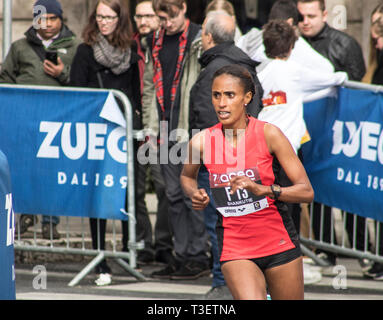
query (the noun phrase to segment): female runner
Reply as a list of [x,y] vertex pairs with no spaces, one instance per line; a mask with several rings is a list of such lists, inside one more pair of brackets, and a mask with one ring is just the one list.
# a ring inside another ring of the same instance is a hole
[[[287,213],[284,202],[312,202],[314,193],[304,168],[286,137],[276,126],[261,121],[247,115],[246,107],[254,95],[255,87],[249,72],[241,66],[229,65],[218,70],[213,76],[212,93],[212,102],[219,121],[217,125],[202,131],[193,137],[189,143],[189,154],[181,175],[181,183],[185,193],[191,198],[194,210],[203,210],[210,200],[204,189],[198,189],[196,178],[202,160],[209,172],[211,189],[219,213],[219,217],[216,228],[218,238],[222,271],[230,291],[235,299],[266,299],[268,290],[272,299],[303,299],[304,293],[302,260],[298,236],[291,218]],[[288,187],[279,187],[277,176],[281,166],[293,184]]]

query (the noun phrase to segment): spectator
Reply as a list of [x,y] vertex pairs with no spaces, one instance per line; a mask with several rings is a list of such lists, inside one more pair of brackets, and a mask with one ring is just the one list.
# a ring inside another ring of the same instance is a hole
[[[316,70],[320,75],[324,72],[329,72],[328,79],[334,78],[334,68],[330,61],[324,57],[311,47],[303,37],[299,36],[295,43],[287,61],[292,61],[300,67],[296,71],[306,72],[306,68],[310,69],[308,74],[301,74],[297,77],[307,79],[308,75],[312,74],[312,70]],[[268,63],[275,61],[266,56],[263,35],[264,31],[254,28],[243,36],[237,44],[245,51],[256,61],[261,62],[257,69],[259,72],[268,67]],[[291,0],[280,0],[275,3],[271,9],[269,17],[270,21],[277,19],[285,21],[294,28],[295,34],[299,35],[298,25],[299,19],[299,13],[295,2]],[[322,84],[316,88],[311,81],[306,86],[301,83],[297,83],[299,90],[289,90],[292,96],[298,96],[305,101],[320,97],[328,93],[331,88]],[[298,232],[300,231],[301,209],[301,204],[295,204],[287,203],[290,213],[293,218],[294,224]],[[296,104],[295,113],[290,110],[287,114],[290,121],[294,121],[294,116],[301,117],[302,108],[300,102]],[[289,133],[285,131],[284,133],[292,139],[292,134],[296,134],[296,123],[289,129],[285,122],[284,129],[290,131]],[[300,150],[301,139],[299,135],[295,137],[295,148],[302,161]],[[304,274],[306,282],[313,274],[304,264],[305,270]],[[292,75],[296,73],[295,71],[289,75],[284,75],[275,80],[283,82],[286,77],[293,80]],[[287,177],[281,169],[280,176],[284,184],[289,185],[289,181],[285,180]],[[262,116],[266,117],[271,114],[270,109],[278,109],[275,107],[264,110]],[[273,121],[280,120],[284,112],[280,112]],[[304,132],[305,123],[301,122]],[[269,84],[273,84],[272,76]],[[271,95],[269,90],[266,95]],[[310,137],[306,136],[305,141]],[[316,276],[316,280],[321,277]],[[317,77],[314,75],[313,80]],[[286,107],[282,109],[286,111]]]
[[[336,71],[343,71],[348,73],[349,80],[360,81],[363,77],[366,70],[362,51],[360,46],[355,39],[345,33],[330,27],[327,23],[327,13],[324,0],[297,0],[297,6],[299,11],[302,16],[302,20],[298,25],[303,36],[312,46],[316,50],[331,61]],[[319,238],[319,234],[323,231],[323,241],[327,242],[331,242],[331,213],[332,209],[328,206],[324,206],[323,224],[324,229],[320,231],[321,207],[320,203],[314,202],[313,219],[314,230],[315,236]],[[335,264],[336,259],[336,255],[330,252],[325,252],[322,257],[327,260],[329,264]],[[358,219],[359,230],[363,222],[363,218]],[[346,212],[347,220],[352,221],[352,216]],[[350,235],[350,225],[348,228]]]
[[[0,76],[0,83],[34,85],[61,86],[68,85],[69,79],[70,67],[79,42],[77,40],[74,34],[63,22],[63,13],[61,5],[57,0],[38,0],[34,5],[34,24],[25,32],[25,37],[12,43],[11,47],[2,65]],[[42,236],[46,239],[59,239],[60,235],[56,228],[60,217],[54,216],[42,216]],[[26,232],[28,228],[37,222],[37,217],[30,215],[21,215],[19,222],[20,234]],[[46,58],[48,50],[57,55],[57,61],[51,61]]]
[[297,6],[299,11],[302,16],[302,20],[298,25],[303,37],[310,43],[312,47],[332,62],[336,71],[342,71],[347,72],[349,79],[355,81],[360,81],[363,77],[366,70],[362,51],[360,46],[355,39],[345,33],[330,27],[327,23],[327,12],[325,6],[325,0],[297,0]]
[[136,42],[137,46],[137,52],[140,56],[139,64],[141,84],[141,90],[143,90],[143,77],[145,66],[145,60],[146,48],[142,48],[142,39],[160,28],[160,22],[158,17],[155,13],[153,9],[151,0],[138,0],[135,10],[134,20],[135,20],[137,30],[133,37]]
[[202,24],[205,16],[204,13],[204,9],[211,0],[194,0],[190,1],[187,1],[187,11],[186,15],[190,18],[190,20],[197,24]]
[[[190,129],[205,129],[218,123],[218,119],[214,111],[211,98],[211,91],[212,79],[215,72],[223,66],[235,63],[245,66],[250,72],[257,86],[256,92],[256,96],[247,108],[249,114],[256,117],[261,109],[261,100],[262,88],[256,75],[255,69],[256,63],[250,59],[247,55],[234,44],[235,22],[233,15],[229,15],[224,11],[211,11],[207,15],[202,27],[202,45],[204,52],[199,60],[202,70],[190,93]],[[210,241],[212,245],[213,267],[213,278],[212,289],[207,293],[206,298],[211,299],[227,298],[229,293],[226,286],[220,267],[217,238],[215,230],[217,219],[215,204],[212,200],[204,211],[205,225],[210,237]],[[206,167],[202,165],[199,171],[198,180],[200,187],[205,189],[210,195],[209,176]]]
[[[306,94],[315,91],[319,91],[343,83],[347,78],[347,74],[343,72],[332,73],[328,72],[323,72],[304,67],[295,61],[289,58],[292,52],[295,43],[296,35],[294,28],[284,20],[272,20],[264,27],[263,38],[267,57],[272,60],[259,74],[259,78],[264,89],[263,103],[264,107],[258,117],[259,119],[273,124],[279,127],[291,143],[297,154],[302,143],[307,142],[310,138],[307,133],[306,125],[303,116],[303,102]],[[300,228],[300,204],[286,204],[290,214],[293,218],[295,227],[299,234]],[[304,272],[305,281],[313,281],[316,279],[320,280],[321,275],[312,271],[309,267],[305,265]],[[281,186],[288,186],[291,184],[284,172],[280,171]]]
[[[153,163],[148,166],[154,183],[154,187],[158,201],[158,205],[156,217],[156,221],[154,231],[154,251],[152,241],[152,226],[147,213],[146,207],[142,210],[138,210],[137,213],[143,214],[141,218],[137,219],[137,240],[143,239],[145,243],[145,249],[138,252],[138,263],[145,263],[151,262],[155,259],[159,262],[169,263],[169,259],[171,259],[173,247],[172,234],[169,223],[168,208],[168,201],[165,190],[165,186],[159,163]],[[141,44],[142,39],[160,28],[160,24],[159,19],[152,7],[152,2],[148,0],[141,0],[136,5],[134,19],[136,23],[137,31],[134,35],[134,39],[137,45],[137,51],[141,58],[138,63],[140,72],[141,90],[143,90],[143,77],[147,52],[147,48],[144,48]],[[147,166],[140,163],[138,158],[138,179],[136,192],[145,194],[146,188],[146,172]],[[137,206],[146,206],[144,202]],[[138,196],[139,200],[144,197]]]
[[276,0],[230,0],[234,7],[236,13],[237,21],[242,32],[246,33],[253,27],[261,28],[268,20],[269,13],[272,6]]
[[303,103],[305,94],[341,84],[348,78],[345,72],[328,73],[310,69],[299,64],[294,61],[289,59],[296,41],[296,34],[294,28],[284,20],[272,20],[264,26],[263,41],[267,57],[272,60],[259,74],[259,78],[264,89],[263,102],[264,107],[258,117],[259,119],[273,124],[279,127],[289,140],[297,154],[300,148],[302,141],[307,141],[305,136],[307,131],[303,115]]
[[[145,68],[144,81],[143,106],[143,120],[145,129],[150,133],[152,142],[160,138],[159,145],[170,158],[160,162],[169,202],[169,215],[174,236],[175,259],[163,269],[152,273],[153,277],[160,278],[183,279],[194,279],[206,274],[210,273],[207,252],[207,236],[202,215],[192,210],[190,200],[184,194],[180,185],[180,176],[182,168],[182,161],[176,161],[172,158],[173,150],[181,150],[187,146],[189,123],[189,94],[191,87],[196,80],[200,71],[198,60],[200,53],[199,39],[201,31],[200,26],[193,23],[185,16],[187,8],[185,0],[153,0],[153,7],[162,24],[162,29],[146,39],[151,55]],[[165,141],[173,130],[177,130],[177,141]]]
[[[294,61],[305,67],[314,68],[322,72],[326,71],[333,72],[334,68],[331,62],[320,54],[310,46],[304,38],[299,36],[295,44],[289,59]],[[266,56],[263,41],[262,30],[253,27],[248,33],[241,37],[237,43],[237,45],[249,55],[255,61],[262,63],[262,67],[266,67],[266,62],[272,61]],[[273,6],[270,11],[269,20],[276,20],[274,19],[284,20],[294,27],[297,35],[299,35],[299,29],[298,31],[299,13],[296,4],[293,0],[278,0]]]
[[[376,54],[370,53],[370,61],[374,62],[373,58],[375,57],[375,65],[376,68],[372,74],[372,78],[371,83],[373,84],[382,85],[383,83],[383,18],[383,5],[378,5],[373,11],[371,17],[371,41],[375,46],[370,48]],[[383,263],[375,262],[369,270],[364,271],[364,275],[375,280],[383,280]],[[383,223],[379,221],[379,228],[375,228],[376,237],[379,237],[379,243],[377,242],[379,249],[378,254],[383,256]],[[362,235],[364,240],[364,224],[357,228],[362,228]]]
[[[232,3],[226,0],[212,0],[207,6],[205,10],[205,15],[206,17],[208,13],[212,11],[224,11],[228,14],[233,17],[234,21],[236,22],[236,21],[235,11],[233,6]],[[235,32],[234,39],[235,43],[242,35],[241,31],[236,23],[235,26]]]
[[382,34],[382,27],[383,8],[383,4],[379,4],[373,11],[371,15],[371,21],[370,44],[370,48],[369,65],[368,70],[364,79],[365,82],[374,84],[383,85],[383,57],[382,52],[383,46],[381,34]]
[[[141,121],[140,116],[141,110],[140,83],[138,63],[139,57],[134,46],[132,25],[128,8],[123,0],[99,0],[89,18],[88,22],[83,31],[84,42],[80,44],[73,61],[70,77],[70,82],[72,86],[96,88],[116,89],[122,91],[129,99],[132,105],[134,117],[133,122],[134,129],[141,129]],[[90,218],[90,225],[93,249],[105,250],[106,219]],[[96,272],[100,275],[96,281],[96,285],[105,285],[111,283],[111,270],[104,259],[97,267]],[[136,193],[136,211],[147,209],[143,206],[144,194]],[[128,250],[127,226],[125,222],[123,226],[123,250]],[[135,160],[135,180],[137,183],[137,164]],[[135,139],[134,150],[138,149],[138,143]],[[147,214],[136,212],[137,217]]]

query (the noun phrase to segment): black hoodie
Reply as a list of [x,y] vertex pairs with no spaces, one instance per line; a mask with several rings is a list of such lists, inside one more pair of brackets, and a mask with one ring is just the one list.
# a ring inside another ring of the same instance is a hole
[[219,69],[227,65],[234,64],[238,64],[248,69],[252,75],[256,86],[256,94],[251,102],[247,107],[248,113],[252,116],[257,117],[262,107],[261,98],[263,95],[263,90],[256,74],[255,68],[258,63],[254,61],[244,52],[234,44],[235,43],[231,41],[217,45],[203,53],[199,61],[203,69],[191,90],[190,95],[190,130],[195,129],[205,129],[218,123],[218,119],[213,107],[211,94],[212,80],[214,73]]

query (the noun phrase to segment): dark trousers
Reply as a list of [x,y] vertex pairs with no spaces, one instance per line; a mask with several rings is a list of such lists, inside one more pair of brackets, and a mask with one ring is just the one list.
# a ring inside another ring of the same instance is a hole
[[[157,255],[162,251],[166,251],[171,252],[173,249],[172,231],[169,219],[168,206],[169,206],[166,194],[164,180],[161,172],[161,168],[159,164],[153,164],[147,165],[137,164],[136,199],[136,218],[137,222],[136,227],[136,241],[144,240],[145,246],[143,250]],[[153,180],[156,196],[158,200],[158,205],[154,230],[154,246],[153,243],[153,236],[152,227],[145,202],[146,186],[146,169],[150,167],[151,175]],[[129,239],[128,222],[124,221],[122,222],[123,232],[123,250],[126,251],[128,250],[127,244]]]
[[[152,237],[150,220],[149,219],[145,201],[145,178],[146,176],[144,167],[138,163],[136,155],[139,146],[138,141],[134,140],[134,149],[135,153],[134,160],[135,196],[136,218],[137,222],[136,227],[136,241],[144,240],[145,244],[145,247],[152,250]],[[105,239],[107,219],[100,219],[90,218],[90,228],[92,240],[92,248],[98,250],[105,250]],[[128,251],[128,242],[129,238],[128,221],[122,221],[122,237],[123,251]],[[104,259],[99,266],[100,272],[111,272]]]
[[168,199],[166,193],[165,183],[162,175],[161,168],[160,164],[151,164],[150,167],[151,174],[153,181],[156,195],[158,202],[158,206],[157,210],[156,221],[154,229],[154,246],[156,254],[162,251],[173,251],[173,233],[171,227],[169,216],[169,204]]
[[182,163],[173,164],[170,160],[168,164],[160,164],[166,187],[166,192],[169,203],[169,215],[174,237],[174,248],[176,255],[176,259],[181,262],[184,262],[188,260],[194,260],[208,263],[208,255],[207,257],[208,247],[207,241],[208,239],[208,235],[205,228],[203,213],[192,209],[191,201],[183,192],[180,182],[180,177],[183,165]]
[[[327,243],[331,243],[331,237],[334,243],[336,243],[335,237],[334,220],[331,224],[331,214],[332,208],[323,204],[323,213],[321,213],[322,204],[314,202],[313,206],[313,229],[316,240],[321,240]],[[344,212],[344,217],[346,220],[346,231],[352,248],[355,242],[355,249],[362,251],[370,249],[370,244],[368,243],[365,249],[365,232],[366,218],[360,216],[356,216],[356,220],[354,220],[354,215],[348,212]],[[334,253],[326,252],[327,254],[333,256],[337,256]],[[354,232],[354,227],[356,228],[356,232]],[[331,230],[331,225],[334,227]]]
[[204,188],[208,195],[209,195],[210,201],[207,207],[203,210],[205,225],[206,229],[210,239],[213,262],[212,274],[213,276],[212,286],[213,288],[222,286],[226,284],[221,269],[220,259],[218,245],[218,241],[216,231],[216,226],[218,218],[219,213],[216,209],[216,206],[212,194],[209,181],[209,173],[204,165],[200,167],[198,178],[198,188]]

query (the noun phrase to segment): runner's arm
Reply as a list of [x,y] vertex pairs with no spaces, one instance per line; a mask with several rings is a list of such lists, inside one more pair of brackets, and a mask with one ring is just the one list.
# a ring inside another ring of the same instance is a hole
[[291,145],[280,129],[273,125],[269,124],[265,124],[264,133],[265,131],[265,137],[270,153],[275,155],[291,182],[292,186],[280,188],[282,191],[279,200],[287,202],[300,203],[308,203],[312,201],[314,196],[314,192],[303,165],[294,151]]
[[209,197],[204,189],[198,189],[198,181],[197,183],[198,172],[201,164],[203,151],[202,149],[203,143],[203,132],[200,132],[193,137],[190,141],[188,147],[188,153],[187,158],[184,164],[180,179],[182,188],[183,188],[184,192],[192,201],[193,209],[198,210],[203,210],[208,204],[210,200]]

